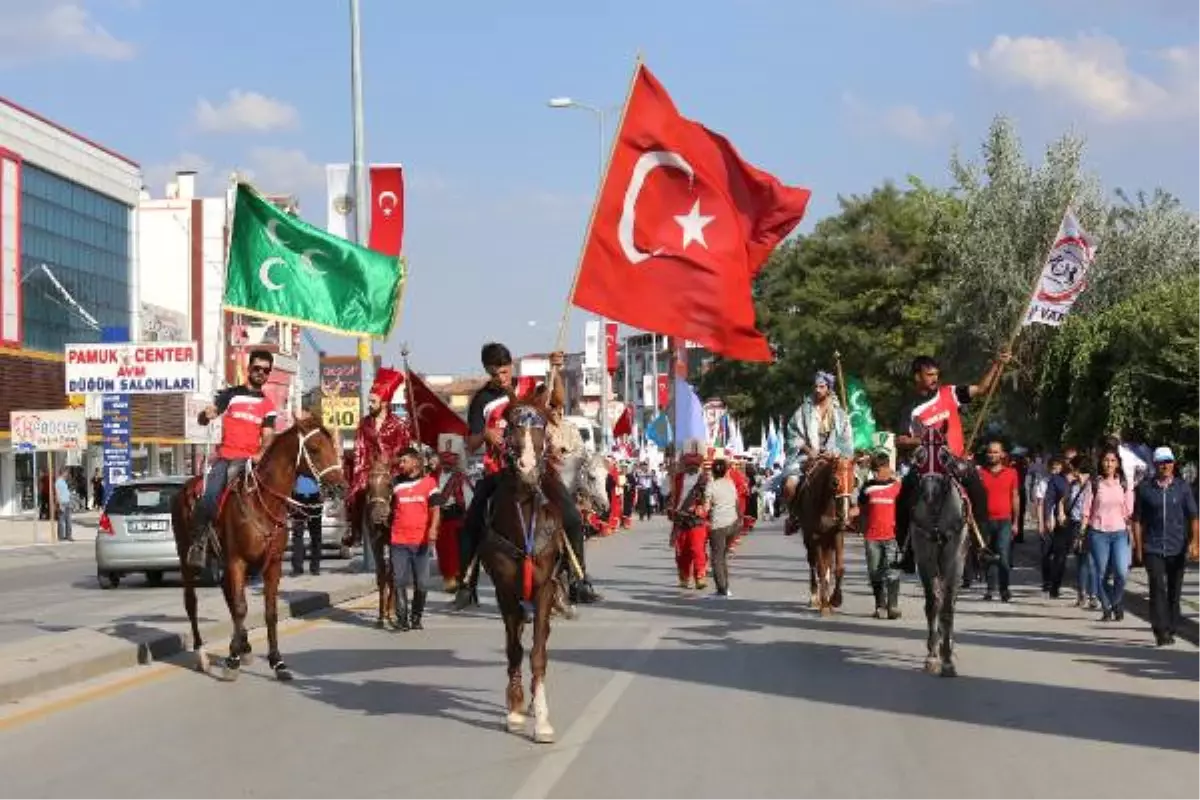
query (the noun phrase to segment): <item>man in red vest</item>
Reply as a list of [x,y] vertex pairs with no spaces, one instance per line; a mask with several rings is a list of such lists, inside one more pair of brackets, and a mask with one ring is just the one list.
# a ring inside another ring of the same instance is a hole
[[[915,492],[922,474],[945,472],[949,456],[959,459],[967,458],[960,409],[990,391],[1011,359],[1011,354],[1006,347],[999,354],[981,381],[975,385],[940,385],[940,366],[934,358],[924,355],[915,358],[911,366],[916,396],[906,405],[895,439],[897,450],[902,453],[908,452],[914,464],[903,480],[897,504],[897,539],[899,552],[903,553],[907,540],[910,517]],[[987,510],[986,494],[977,472],[971,468],[961,479],[971,505],[971,512],[980,531],[986,530]]]
[[392,397],[404,381],[403,373],[385,367],[378,370],[368,398],[368,415],[360,421],[356,434],[353,454],[354,463],[350,478],[350,488],[345,502],[348,528],[343,544],[350,545],[359,540],[362,530],[364,494],[372,465],[381,460],[388,466],[394,477],[396,462],[400,453],[411,445],[413,438],[409,419],[397,417],[391,410]]
[[220,498],[225,488],[242,470],[247,460],[261,458],[273,436],[277,413],[274,404],[262,391],[273,367],[273,355],[267,350],[254,350],[249,354],[246,384],[225,388],[216,394],[213,404],[200,412],[197,422],[204,427],[223,415],[222,440],[204,483],[204,491],[193,511],[191,521],[191,544],[187,557],[187,564],[200,570],[206,565],[212,524],[215,520]]

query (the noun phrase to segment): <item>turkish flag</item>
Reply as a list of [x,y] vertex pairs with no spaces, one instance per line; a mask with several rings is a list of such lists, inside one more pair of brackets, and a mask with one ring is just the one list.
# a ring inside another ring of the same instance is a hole
[[605,326],[605,341],[606,363],[607,371],[611,374],[616,372],[618,365],[618,331],[619,327],[618,323],[612,322],[608,322]]
[[657,391],[658,405],[660,409],[666,409],[669,403],[670,397],[670,384],[669,382],[670,376],[663,374],[657,375]]
[[467,437],[468,427],[466,421],[456,413],[413,372],[409,369],[408,374],[409,399],[411,404],[409,412],[419,430],[420,442],[436,449],[439,434],[452,433]]
[[613,426],[613,437],[619,439],[620,437],[632,435],[632,415],[630,406],[626,406],[622,413]]
[[404,224],[404,199],[402,166],[396,165],[372,165],[369,170],[371,209],[369,240],[370,249],[386,255],[398,257],[401,253]]
[[776,178],[742,161],[729,140],[680,115],[664,88],[645,66],[639,65],[585,246],[573,302],[580,307],[642,329],[691,340],[729,358],[767,362],[773,358],[765,337],[757,330],[750,284],[768,256],[802,219],[810,196],[809,190],[784,186]]

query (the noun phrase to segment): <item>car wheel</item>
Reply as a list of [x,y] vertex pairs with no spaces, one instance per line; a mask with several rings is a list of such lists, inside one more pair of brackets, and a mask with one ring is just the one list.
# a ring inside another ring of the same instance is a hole
[[223,581],[224,568],[222,563],[210,554],[205,567],[200,573],[200,580],[204,585],[211,586],[220,586]]
[[121,578],[120,574],[115,572],[98,572],[97,577],[102,589],[115,589],[119,586]]
[[153,586],[162,586],[165,574],[161,571],[147,571],[145,575],[148,583]]

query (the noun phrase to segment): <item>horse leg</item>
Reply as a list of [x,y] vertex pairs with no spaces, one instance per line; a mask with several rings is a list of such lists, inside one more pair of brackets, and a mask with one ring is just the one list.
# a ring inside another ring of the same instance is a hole
[[946,564],[943,565],[944,574],[948,576],[939,617],[941,629],[941,677],[957,677],[957,671],[953,657],[953,630],[956,601],[960,583],[960,574],[963,568],[964,546],[953,550],[947,548]]
[[[508,684],[506,692],[507,713],[506,718],[506,726],[508,731],[515,734],[524,732],[526,722],[525,705],[522,671],[523,650],[521,635],[524,622],[524,612],[514,600],[510,603],[506,603],[503,612],[507,640],[506,649],[508,664]],[[497,591],[499,600],[499,586]]]
[[233,624],[233,631],[229,647],[229,653],[224,662],[224,679],[231,681],[236,680],[240,673],[243,654],[247,654],[248,646],[248,637],[245,627],[245,618],[247,614],[247,604],[245,593],[246,564],[240,558],[226,557],[225,579],[223,588]]
[[839,529],[836,536],[836,542],[834,574],[835,581],[831,599],[831,604],[835,609],[841,607],[843,603],[843,598],[842,585],[845,571],[844,564],[844,531]]
[[184,557],[181,561],[181,576],[183,587],[185,610],[187,614],[191,628],[193,640],[193,651],[196,655],[196,667],[199,672],[207,673],[209,668],[209,659],[207,653],[204,649],[198,622],[198,606],[195,585],[195,572]]
[[277,630],[278,614],[277,608],[278,588],[282,573],[282,557],[272,552],[267,557],[267,562],[264,568],[264,618],[267,630],[268,642],[268,663],[279,681],[292,681],[293,675],[285,663],[279,650]]
[[833,613],[833,557],[828,546],[822,545],[819,550],[818,559],[819,571],[818,582],[820,601],[820,614],[827,617]]
[[819,572],[816,548],[815,544],[808,533],[804,532],[803,537],[806,553],[806,561],[808,565],[810,574],[810,599],[809,604],[810,608],[819,608],[821,604],[820,600],[818,580],[818,572]]
[[548,658],[548,639],[550,631],[550,617],[552,593],[554,589],[552,580],[539,587],[539,599],[536,605],[533,635],[533,644],[530,656],[531,676],[531,710],[534,716],[534,741],[538,743],[554,743],[555,732],[550,722],[545,677]]
[[390,585],[388,565],[390,560],[385,559],[384,547],[380,546],[380,537],[376,535],[374,531],[369,531],[370,545],[374,558],[375,571],[378,599],[378,606],[376,626],[382,628],[391,627],[392,618],[389,612]]
[[921,579],[925,597],[925,612],[927,620],[927,656],[924,663],[924,668],[927,673],[936,675],[940,673],[940,660],[938,656],[938,614],[940,604],[938,600],[939,585],[936,579],[926,576],[922,570]]

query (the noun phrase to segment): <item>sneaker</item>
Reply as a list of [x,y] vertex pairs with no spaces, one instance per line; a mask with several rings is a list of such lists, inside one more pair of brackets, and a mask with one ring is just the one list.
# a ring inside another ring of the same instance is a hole
[[1106,609],[1104,610],[1100,619],[1100,622],[1104,623],[1112,621],[1113,615],[1111,611]]
[[1090,596],[1087,601],[1087,606],[1089,610],[1096,610],[1100,608],[1099,600],[1094,596]]
[[1001,602],[1006,603],[1011,602],[1011,593],[1007,591],[1002,591],[1000,595]]

